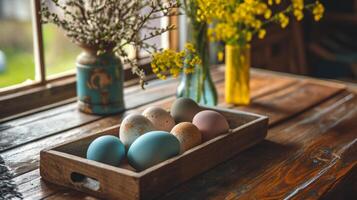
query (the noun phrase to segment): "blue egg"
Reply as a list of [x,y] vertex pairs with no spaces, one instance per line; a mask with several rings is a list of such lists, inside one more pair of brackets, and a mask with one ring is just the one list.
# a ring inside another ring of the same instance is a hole
[[143,170],[177,155],[179,154],[180,150],[180,143],[178,139],[173,135],[167,132],[163,131],[152,131],[142,135],[133,142],[128,151],[127,156],[130,165],[138,170]]
[[93,160],[96,161],[114,166],[118,166],[125,156],[125,147],[119,139],[120,138],[110,135],[107,135],[96,138],[94,141],[92,141],[87,150],[87,159]]

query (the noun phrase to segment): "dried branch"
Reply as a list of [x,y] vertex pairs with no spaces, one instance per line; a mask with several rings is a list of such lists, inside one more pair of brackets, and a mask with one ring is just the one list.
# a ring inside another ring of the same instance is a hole
[[[156,19],[173,16],[178,14],[175,10],[180,7],[178,0],[85,0],[42,0],[41,12],[43,23],[53,23],[65,31],[67,36],[75,43],[80,45],[89,46],[98,49],[97,53],[100,54],[110,51],[117,53],[121,57],[124,62],[128,62],[132,67],[132,71],[140,77],[143,82],[145,74],[137,65],[137,61],[129,59],[128,55],[125,51],[126,45],[132,45],[138,49],[142,49],[148,52],[157,51],[156,45],[149,44],[148,40],[174,29],[174,26],[161,27],[149,26],[150,22]],[[145,29],[150,31],[142,38],[138,37],[139,33]]]

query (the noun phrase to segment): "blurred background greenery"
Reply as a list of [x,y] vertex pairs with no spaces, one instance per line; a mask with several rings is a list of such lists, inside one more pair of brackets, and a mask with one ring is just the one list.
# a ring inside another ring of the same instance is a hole
[[0,19],[0,50],[5,56],[5,61],[3,61],[4,65],[2,70],[0,73],[0,87],[8,86],[13,84],[20,83],[29,79],[33,80],[35,75],[34,68],[33,50],[32,41],[32,29],[31,22],[26,22],[11,20],[4,20]]
[[[33,47],[33,24],[31,20],[31,5],[29,0],[0,0],[0,50],[4,56],[3,60],[4,66],[0,66],[0,88],[16,84],[34,80],[35,78],[35,69]],[[80,49],[69,41],[69,39],[65,37],[63,32],[53,25],[43,25],[44,49],[45,56],[46,76],[49,76],[71,70],[75,69],[75,60],[80,51]]]
[[[34,25],[31,18],[33,9],[30,0],[0,0],[0,88],[26,82],[32,82],[35,78],[35,72],[33,27]],[[62,30],[51,24],[42,25],[43,31],[43,37],[45,64],[47,78],[51,76],[75,69],[75,64],[76,58],[81,51],[80,48],[75,45],[67,38]],[[135,49],[131,46],[127,45],[127,51],[130,57],[135,57]],[[160,44],[160,39],[156,39],[151,42]]]
[[[0,34],[0,49],[5,55],[5,69],[0,74],[0,88],[16,84],[30,80],[34,80],[35,76],[35,68],[33,52],[33,40],[31,22],[25,22],[11,21],[5,20],[7,21],[0,21],[0,25],[1,29]],[[75,58],[79,53],[79,48],[70,42],[59,29],[52,25],[43,25],[45,53],[46,75],[48,76],[74,69],[75,62]]]

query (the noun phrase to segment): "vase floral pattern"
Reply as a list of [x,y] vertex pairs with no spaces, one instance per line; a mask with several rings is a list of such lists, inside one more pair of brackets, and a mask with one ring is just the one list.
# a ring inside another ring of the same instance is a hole
[[85,51],[77,57],[77,93],[79,105],[79,109],[84,112],[94,114],[111,114],[123,111],[125,109],[123,97],[123,78],[122,65],[120,59],[113,53],[108,53],[98,56],[95,52]]

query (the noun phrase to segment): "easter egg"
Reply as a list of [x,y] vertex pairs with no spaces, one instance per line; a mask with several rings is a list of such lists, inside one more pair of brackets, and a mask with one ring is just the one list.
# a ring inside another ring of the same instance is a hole
[[178,139],[180,143],[180,147],[181,153],[182,153],[193,147],[198,145],[201,144],[202,140],[202,135],[201,133],[196,126],[189,122],[183,122],[178,124],[171,130],[171,133]]
[[130,147],[127,154],[127,158],[131,166],[140,171],[148,168],[168,159],[177,155],[180,153],[180,144],[177,138],[173,135],[167,132],[161,131],[151,131],[141,136],[134,141]]
[[211,139],[221,134],[226,133],[229,129],[229,125],[227,121],[224,116],[219,113],[215,111],[209,110],[205,110],[198,113],[194,116],[193,121],[192,123],[199,129],[202,134],[202,138],[204,142]]
[[201,110],[197,103],[191,99],[189,98],[179,98],[175,100],[171,107],[170,113],[176,122],[176,123],[185,122],[192,122],[193,117]]
[[120,139],[124,144],[127,148],[140,136],[145,133],[154,130],[154,125],[145,117],[139,114],[131,114],[124,118],[124,119],[121,124],[119,134]]
[[87,154],[86,155],[87,159],[96,161],[114,166],[118,166],[125,156],[125,148],[121,141],[120,142],[119,138],[111,135],[107,135],[96,138],[94,141],[93,140],[90,144],[87,150]]
[[151,121],[154,126],[155,130],[165,131],[169,132],[175,126],[175,122],[173,118],[171,117],[170,113],[163,109],[158,107],[150,107],[146,109],[145,109],[143,113],[144,116]]

